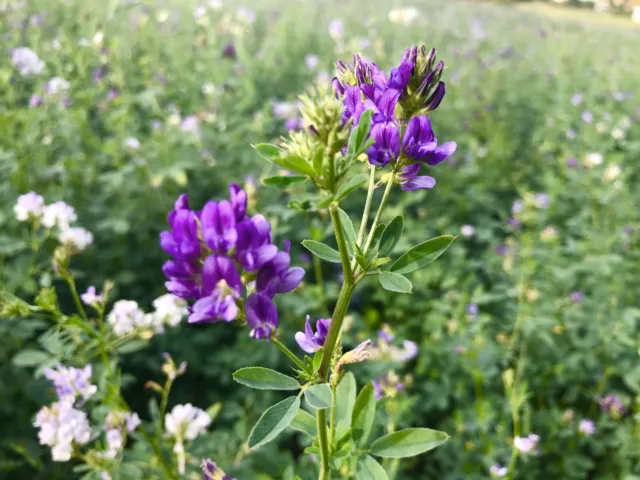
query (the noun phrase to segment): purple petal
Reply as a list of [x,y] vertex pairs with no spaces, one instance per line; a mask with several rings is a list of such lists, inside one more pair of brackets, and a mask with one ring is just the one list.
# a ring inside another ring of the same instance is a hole
[[445,143],[441,145],[433,151],[427,159],[426,163],[430,165],[435,165],[441,162],[455,153],[457,146],[456,142],[451,141]]
[[410,191],[420,189],[429,189],[435,187],[436,181],[433,177],[427,176],[419,176],[405,182],[401,186],[402,190],[406,191]]

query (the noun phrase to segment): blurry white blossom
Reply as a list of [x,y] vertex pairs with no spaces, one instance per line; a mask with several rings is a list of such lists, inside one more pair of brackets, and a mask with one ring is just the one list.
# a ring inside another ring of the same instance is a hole
[[414,7],[402,7],[390,11],[388,16],[389,20],[393,23],[407,26],[412,24],[420,16],[420,12]]
[[340,40],[344,35],[344,27],[343,22],[339,19],[333,19],[329,24],[328,28],[330,36],[335,40]]
[[184,405],[178,405],[174,406],[170,413],[165,415],[165,427],[166,433],[178,440],[193,440],[203,433],[210,424],[211,420],[210,416],[203,410],[189,403]]
[[490,471],[492,478],[502,478],[506,476],[508,472],[507,468],[497,464],[491,466]]
[[625,135],[625,131],[621,128],[617,127],[611,131],[611,137],[617,140],[621,140],[624,139]]
[[50,79],[45,85],[45,90],[48,95],[52,96],[56,96],[61,94],[67,91],[70,85],[68,81],[61,77],[56,76]]
[[136,301],[129,300],[119,300],[114,304],[112,309],[107,318],[108,323],[111,324],[116,335],[122,336],[132,333],[141,327],[147,326],[148,322],[145,318],[145,314],[139,307]]
[[596,427],[595,424],[592,420],[586,419],[582,419],[579,424],[578,429],[583,435],[588,436],[594,435],[596,431]]
[[608,183],[612,183],[619,177],[622,172],[621,168],[616,164],[608,164],[603,173],[603,180]]
[[188,313],[186,301],[172,294],[166,294],[157,298],[152,302],[155,309],[154,313],[156,322],[162,325],[176,326]]
[[52,382],[61,401],[69,401],[73,404],[77,398],[81,398],[83,401],[88,399],[97,392],[97,387],[91,383],[92,367],[90,364],[82,368],[68,367],[60,364],[53,368],[45,368],[43,371],[44,376]]
[[471,225],[463,225],[461,229],[461,233],[465,238],[469,238],[474,236],[475,232],[475,228]]
[[50,228],[57,227],[63,229],[68,228],[70,224],[76,220],[77,218],[74,208],[62,201],[58,201],[45,207],[43,212],[42,223],[46,228]]
[[37,414],[34,426],[39,428],[39,444],[51,446],[52,460],[60,462],[70,461],[73,450],[73,444],[84,444],[88,442],[91,436],[91,430],[86,413],[73,408],[73,402],[67,399],[55,403],[50,407],[43,407]]
[[238,16],[241,21],[248,23],[252,23],[255,21],[256,17],[255,13],[252,9],[245,7],[238,7],[237,11],[236,11]]
[[82,302],[90,306],[96,306],[104,301],[104,297],[102,294],[98,294],[94,286],[89,286],[86,292],[80,295]]
[[588,168],[592,168],[599,165],[603,163],[604,159],[602,154],[596,152],[587,153],[584,159],[584,165]]
[[537,454],[538,449],[538,445],[540,438],[538,435],[530,434],[526,437],[520,437],[516,436],[514,439],[514,445],[516,449],[522,453],[529,454]]
[[58,240],[64,245],[71,247],[77,252],[84,251],[87,247],[93,243],[93,236],[91,232],[81,227],[70,227],[68,228],[63,228],[58,236]]
[[311,70],[315,70],[318,67],[319,63],[319,58],[315,55],[310,54],[305,57],[305,64],[307,68]]
[[22,76],[29,76],[40,75],[44,70],[45,64],[34,51],[26,47],[21,47],[11,50],[11,56],[13,64]]
[[139,140],[137,138],[133,137],[129,137],[125,139],[124,143],[125,147],[131,150],[137,150],[140,148],[141,144]]
[[22,222],[31,219],[40,219],[44,210],[44,201],[43,197],[32,191],[18,197],[17,201],[13,209],[17,220]]
[[194,135],[199,135],[199,123],[198,118],[194,115],[190,115],[181,120],[180,125],[180,129],[182,132]]

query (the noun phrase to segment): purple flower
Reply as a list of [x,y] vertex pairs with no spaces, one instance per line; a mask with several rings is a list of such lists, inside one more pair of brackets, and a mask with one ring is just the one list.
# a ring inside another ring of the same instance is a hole
[[323,347],[327,336],[331,320],[330,318],[320,319],[316,322],[316,331],[314,334],[311,324],[309,315],[307,315],[305,325],[305,332],[297,332],[295,335],[295,340],[304,351],[308,353],[313,353]]
[[233,479],[224,473],[216,464],[216,463],[208,459],[203,459],[201,469],[202,467],[202,480],[237,480]]
[[278,326],[278,315],[277,310],[273,301],[269,296],[262,293],[253,293],[247,300],[245,308],[245,314],[247,322],[252,329],[250,335],[252,338],[261,339],[269,339]]
[[532,454],[536,455],[538,452],[538,445],[540,438],[537,434],[530,434],[526,437],[520,437],[516,436],[514,439],[514,445],[516,449],[525,454]]
[[512,228],[516,229],[520,227],[520,221],[515,218],[511,217],[513,218],[509,218],[507,221],[508,226],[512,227]]
[[397,159],[400,153],[400,137],[398,129],[393,123],[379,123],[374,125],[371,131],[371,135],[376,142],[367,151],[370,163],[376,166],[384,166]]
[[426,163],[429,165],[436,165],[455,153],[457,146],[455,142],[448,142],[440,146],[437,145],[437,140],[433,132],[429,118],[426,116],[414,117],[410,120],[404,135],[403,142],[403,150],[410,159]]
[[405,386],[404,384],[395,372],[391,371],[382,375],[378,379],[372,380],[376,401],[384,397],[395,397],[397,393],[404,390]]
[[270,223],[261,215],[247,216],[248,194],[237,185],[231,184],[229,188],[230,200],[208,201],[202,211],[191,211],[186,194],[180,196],[168,216],[170,230],[161,233],[160,242],[162,249],[173,257],[163,265],[163,272],[168,279],[165,285],[170,292],[179,297],[195,301],[189,309],[189,323],[232,321],[238,317],[240,310],[239,304],[246,291],[245,281],[251,283],[249,290],[256,292],[248,298],[259,302],[251,307],[252,316],[249,322],[253,329],[251,335],[255,338],[268,338],[277,325],[277,314],[272,299],[276,294],[289,292],[300,284],[305,272],[301,267],[290,268],[289,242],[285,242],[285,248],[281,251],[272,241]]
[[399,176],[401,188],[405,191],[411,191],[419,189],[429,189],[435,187],[436,181],[433,177],[427,176],[417,176],[421,167],[421,163],[416,163],[404,166]]
[[621,399],[617,395],[613,394],[608,394],[604,397],[597,397],[596,400],[601,408],[602,412],[606,413],[614,417],[618,417],[624,414],[625,410],[624,405]]
[[583,122],[590,124],[593,122],[593,114],[587,111],[585,111],[584,113],[583,111],[582,118]]
[[471,303],[466,305],[465,310],[467,315],[473,319],[477,317],[479,310],[478,305],[473,303]]
[[224,57],[231,59],[236,59],[237,57],[237,52],[235,47],[233,43],[229,43],[224,46],[222,53]]
[[571,168],[575,168],[578,167],[578,162],[576,158],[574,157],[569,157],[567,160],[567,167]]
[[43,104],[43,99],[41,96],[37,95],[33,95],[30,97],[29,106],[32,107],[36,107]]
[[582,419],[579,423],[578,429],[580,433],[581,433],[586,436],[590,436],[596,433],[596,426],[594,422],[592,420],[586,419]]
[[68,367],[58,364],[54,369],[46,367],[43,371],[44,376],[53,382],[60,401],[67,401],[73,404],[77,397],[81,397],[85,401],[97,392],[97,387],[90,382],[92,371],[92,365],[87,365],[81,369],[72,367]]
[[575,94],[574,94],[571,100],[572,105],[577,106],[581,104],[583,99],[583,95],[578,93],[577,93]]
[[574,303],[582,303],[584,300],[584,294],[579,291],[575,291],[570,294],[570,300]]

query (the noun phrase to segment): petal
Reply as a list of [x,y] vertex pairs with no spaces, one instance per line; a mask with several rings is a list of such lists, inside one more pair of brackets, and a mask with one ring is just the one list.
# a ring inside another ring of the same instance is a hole
[[436,181],[433,177],[427,176],[419,176],[405,182],[401,186],[402,190],[407,191],[411,191],[419,189],[429,189],[435,187]]
[[295,267],[290,269],[282,278],[277,288],[277,293],[285,293],[289,292],[293,290],[301,283],[305,273],[304,269],[300,267]]
[[398,100],[401,92],[399,90],[391,89],[387,89],[377,103],[377,106],[381,114],[385,120],[389,120],[393,118],[395,107]]
[[240,293],[242,288],[242,283],[240,275],[234,263],[230,258],[222,256],[217,256],[216,259],[217,265],[217,269],[221,278],[225,280],[226,283],[238,293]]
[[294,337],[301,349],[307,353],[313,353],[317,351],[320,347],[313,342],[310,342],[307,338],[303,332],[297,332]]
[[274,303],[269,296],[259,293],[252,293],[246,301],[245,310],[245,314],[248,324],[253,328],[257,328],[266,323],[276,327],[278,322],[278,314]]
[[219,271],[218,266],[217,257],[214,255],[210,255],[204,260],[202,268],[202,282],[203,288],[205,295],[211,295],[215,289],[218,283],[222,278],[221,272]]
[[231,202],[235,216],[235,220],[238,222],[244,218],[246,212],[247,206],[247,195],[245,191],[241,189],[241,187],[236,184],[230,184],[229,187]]
[[451,141],[441,145],[432,152],[426,160],[427,164],[431,165],[435,165],[441,162],[455,153],[457,146],[456,142]]
[[310,317],[309,315],[306,316],[305,329],[305,334],[308,339],[314,338],[313,337],[314,333],[311,326]]

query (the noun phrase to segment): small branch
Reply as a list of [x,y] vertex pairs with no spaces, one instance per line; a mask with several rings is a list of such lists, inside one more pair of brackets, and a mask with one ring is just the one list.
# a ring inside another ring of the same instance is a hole
[[308,370],[307,369],[305,364],[287,347],[281,341],[276,338],[272,338],[271,340],[273,344],[277,346],[290,360],[304,371]]

